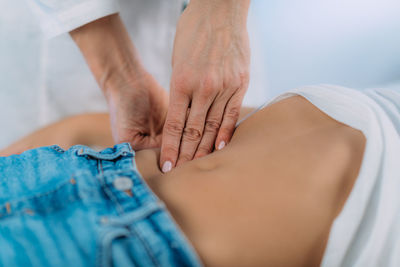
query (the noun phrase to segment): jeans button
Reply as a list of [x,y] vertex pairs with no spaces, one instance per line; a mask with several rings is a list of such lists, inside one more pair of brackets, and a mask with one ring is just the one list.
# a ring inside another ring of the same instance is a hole
[[126,191],[132,189],[133,185],[133,181],[128,177],[117,177],[113,182],[113,186],[118,190],[122,191]]

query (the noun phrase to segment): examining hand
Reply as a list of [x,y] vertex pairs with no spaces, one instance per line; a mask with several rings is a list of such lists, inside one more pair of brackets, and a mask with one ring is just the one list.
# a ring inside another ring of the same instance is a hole
[[170,92],[170,102],[163,132],[160,165],[164,172],[168,171],[173,167],[198,157],[205,156],[215,149],[222,149],[231,139],[239,114],[242,101],[248,86],[249,78],[249,66],[250,56],[248,36],[246,24],[249,0],[192,0],[182,15],[177,26],[172,63],[173,69]]
[[113,85],[113,88],[108,88],[105,93],[109,106],[109,111],[111,123],[111,128],[114,140],[118,143],[129,142],[132,146],[134,150],[141,150],[147,148],[161,147],[161,136],[168,105],[168,96],[166,92],[155,80],[150,74],[146,73],[142,77],[130,82],[124,81]]

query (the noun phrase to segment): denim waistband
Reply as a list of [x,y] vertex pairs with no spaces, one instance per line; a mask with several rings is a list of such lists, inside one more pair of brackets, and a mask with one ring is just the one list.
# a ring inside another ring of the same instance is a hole
[[123,266],[202,266],[193,248],[175,223],[163,204],[147,185],[137,170],[135,160],[135,153],[127,143],[117,145],[99,152],[85,146],[75,146],[66,151],[56,146],[40,148],[7,158],[0,158],[1,179],[0,183],[0,245],[4,250],[0,257],[0,265],[32,265],[43,266],[66,265],[73,263],[77,266],[95,265],[100,266],[118,265]]

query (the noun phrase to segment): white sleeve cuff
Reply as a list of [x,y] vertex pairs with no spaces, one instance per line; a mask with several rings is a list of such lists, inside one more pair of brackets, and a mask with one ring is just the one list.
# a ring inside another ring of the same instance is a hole
[[53,8],[48,8],[37,2],[41,2],[41,0],[36,0],[32,7],[39,18],[42,30],[46,38],[51,38],[64,33],[69,32],[81,26],[98,19],[119,12],[119,6],[117,0],[84,0],[72,1],[71,5],[64,6],[60,8],[59,7]]

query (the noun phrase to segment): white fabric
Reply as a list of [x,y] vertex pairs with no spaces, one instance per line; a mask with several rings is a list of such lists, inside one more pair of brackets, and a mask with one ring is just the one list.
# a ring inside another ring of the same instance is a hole
[[306,87],[295,90],[278,98],[278,100],[294,94],[302,95],[322,111],[336,120],[357,129],[361,130],[367,139],[366,146],[360,171],[351,193],[342,211],[333,224],[322,264],[325,267],[347,266],[372,267],[380,266],[391,267],[400,267],[400,91],[385,89],[371,89],[363,92],[341,87],[324,85]]
[[119,9],[117,0],[38,0],[26,0],[30,4],[32,9],[36,14],[39,19],[43,32],[48,39],[55,36],[72,30],[99,18],[112,14],[117,13]]

